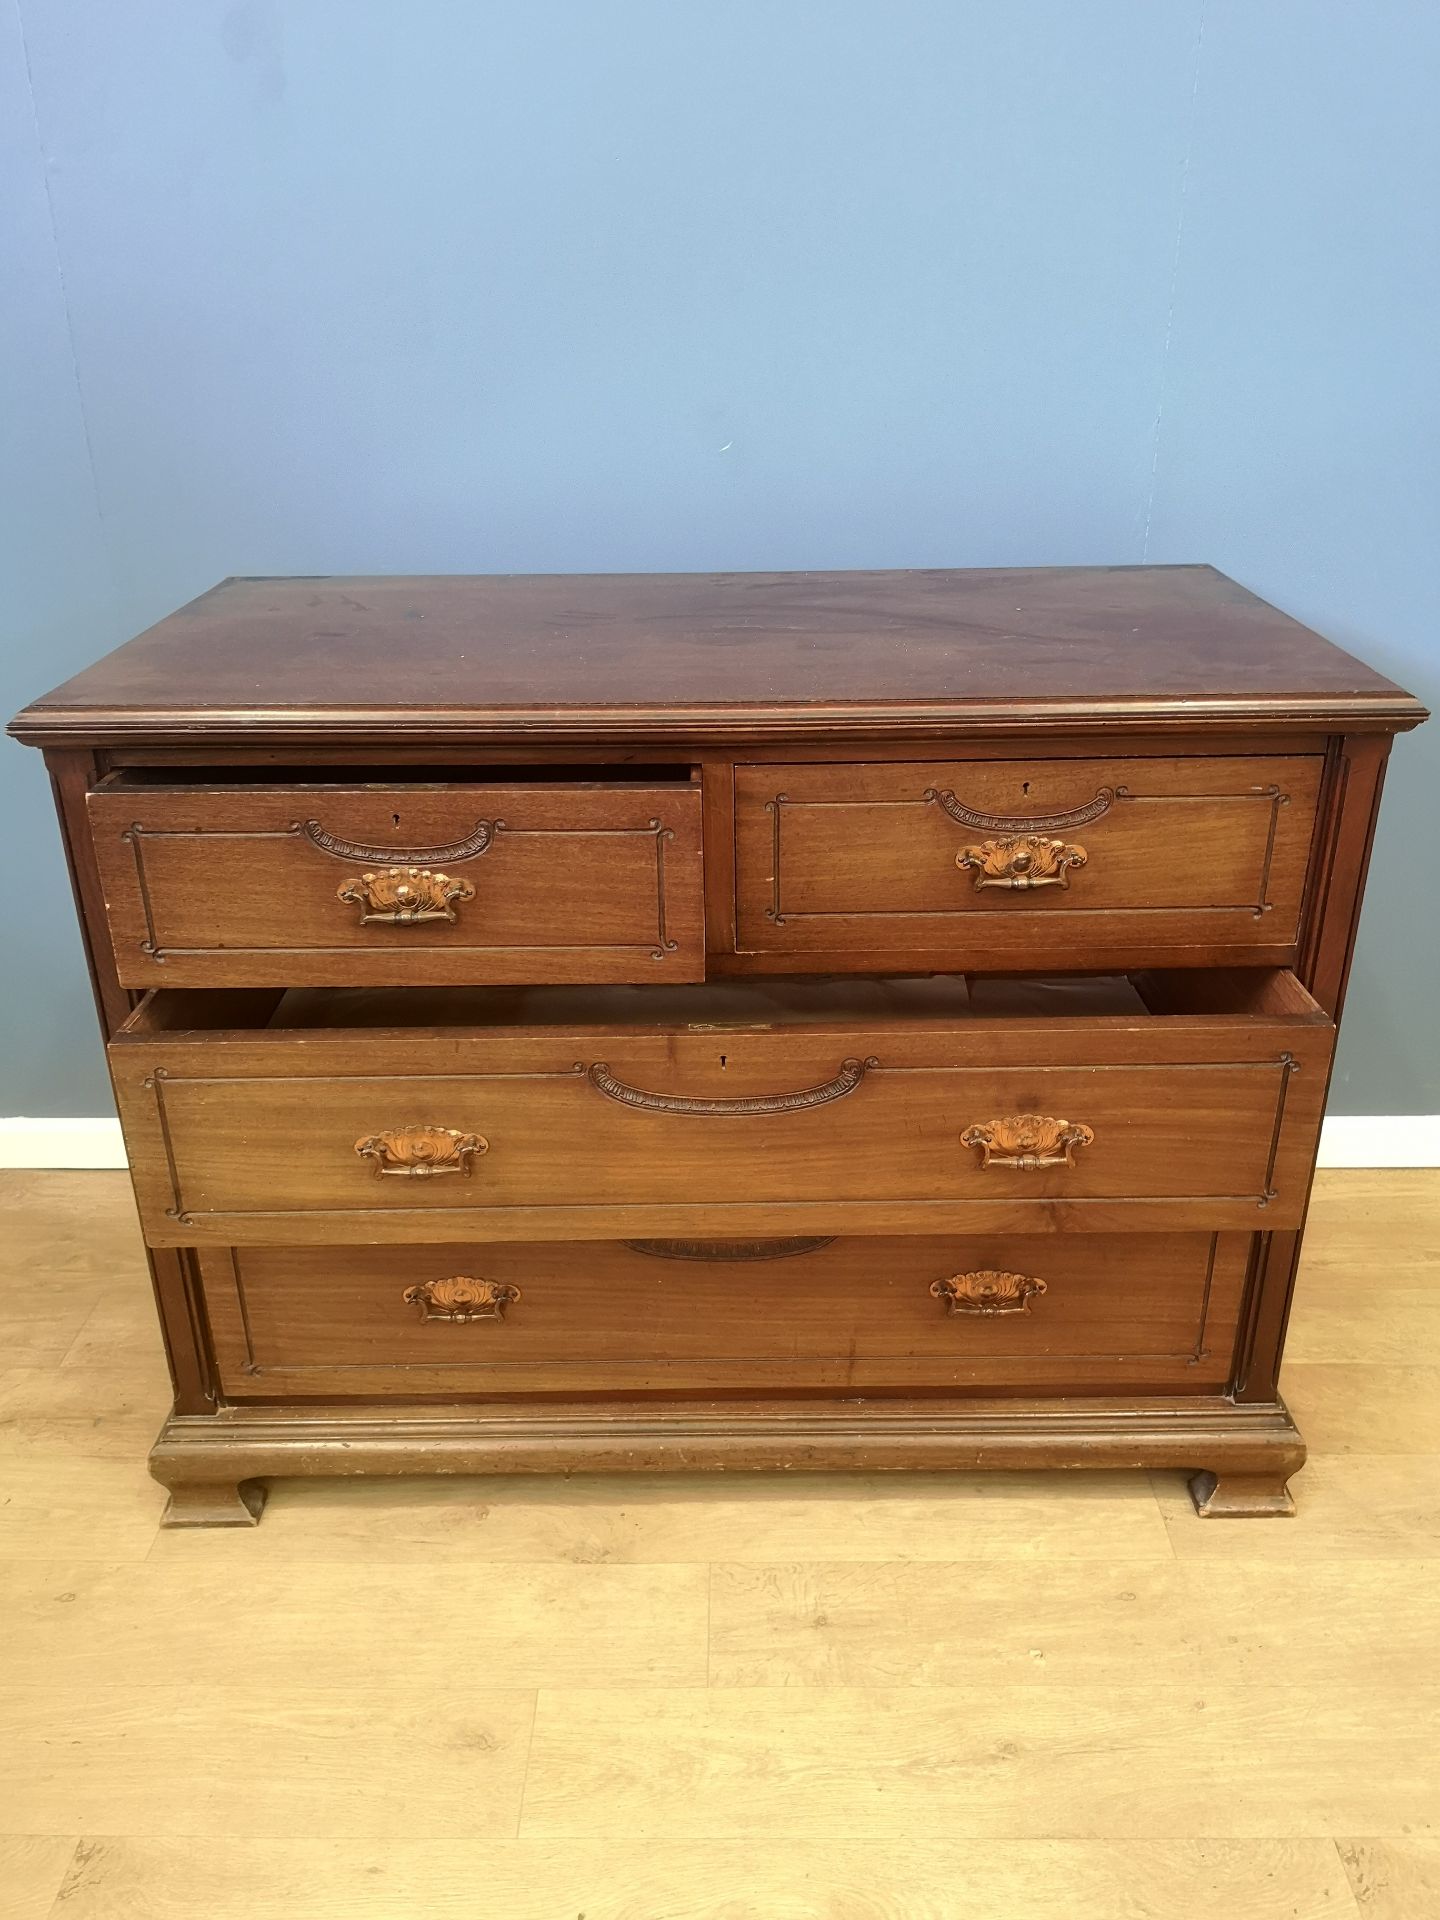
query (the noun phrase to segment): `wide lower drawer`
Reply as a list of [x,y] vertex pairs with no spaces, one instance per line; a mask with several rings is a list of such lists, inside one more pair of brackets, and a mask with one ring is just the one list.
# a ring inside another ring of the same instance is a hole
[[515,1395],[576,1392],[661,1393],[827,1389],[906,1390],[1213,1391],[1227,1382],[1252,1235],[1195,1233],[1120,1237],[780,1239],[314,1248],[240,1247],[202,1252],[199,1267],[224,1393],[233,1398],[317,1395]]
[[1296,938],[1323,762],[1314,755],[743,766],[735,772],[737,948],[829,967],[963,966],[977,968],[1200,963],[1255,957],[1288,960]]
[[700,979],[705,973],[699,788],[683,781],[640,783],[185,786],[117,785],[89,796],[89,814],[120,981],[126,986],[264,986]]
[[110,1049],[144,1227],[153,1244],[326,1240],[587,1239],[694,1233],[1002,1231],[1287,1226],[1299,1223],[1319,1127],[1333,1027],[1290,975],[1196,977],[1204,1014],[1155,1010],[1191,1004],[1191,993],[1163,979],[1128,1011],[1099,1015],[1052,1013],[1038,1017],[988,1017],[957,1003],[942,1015],[781,1018],[767,990],[768,1025],[746,1022],[744,992],[723,1019],[703,989],[695,1002],[711,1019],[651,1026],[645,993],[597,995],[594,1024],[546,1023],[546,995],[502,996],[519,1026],[342,1027],[343,996],[316,996],[305,1024],[195,1032],[186,996],[158,996],[139,1011]]

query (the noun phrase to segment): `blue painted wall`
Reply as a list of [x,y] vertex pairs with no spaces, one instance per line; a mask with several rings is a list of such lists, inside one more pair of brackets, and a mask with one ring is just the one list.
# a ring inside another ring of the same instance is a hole
[[[851,0],[477,0],[476,4],[215,0],[14,0],[0,20],[0,134],[7,257],[18,269],[4,308],[6,593],[0,692],[10,708],[228,572],[899,566],[1208,559],[1434,697],[1437,481],[1435,80],[1440,13],[1395,0]],[[109,1108],[37,758],[13,746],[0,753],[7,835],[25,912],[9,915],[0,1112],[79,1113]],[[1440,1111],[1440,1041],[1413,1014],[1436,947],[1434,875],[1408,848],[1440,755],[1427,733],[1401,742],[1334,1101],[1338,1111]]]

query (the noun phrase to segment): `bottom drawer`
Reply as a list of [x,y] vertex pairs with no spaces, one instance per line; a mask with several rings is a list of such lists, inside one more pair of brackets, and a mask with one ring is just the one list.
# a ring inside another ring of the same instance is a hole
[[484,1397],[590,1393],[654,1394],[915,1390],[1212,1392],[1227,1383],[1253,1236],[1191,1233],[1150,1235],[591,1242],[209,1249],[198,1258],[223,1388],[230,1398],[292,1399],[298,1396]]

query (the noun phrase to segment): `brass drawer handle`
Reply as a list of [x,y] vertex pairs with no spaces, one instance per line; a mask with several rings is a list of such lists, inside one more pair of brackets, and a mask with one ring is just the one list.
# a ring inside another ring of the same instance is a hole
[[479,1135],[436,1126],[411,1126],[382,1131],[356,1141],[354,1151],[363,1159],[370,1159],[376,1175],[427,1178],[450,1174],[469,1176],[473,1157],[488,1151],[488,1141]]
[[1093,1129],[1084,1124],[1037,1114],[1014,1114],[971,1125],[960,1134],[961,1145],[980,1149],[982,1170],[993,1166],[1022,1170],[1073,1165],[1073,1151],[1091,1145],[1095,1137]]
[[1031,1298],[1043,1295],[1047,1290],[1045,1280],[1013,1272],[996,1270],[977,1270],[957,1274],[931,1283],[930,1294],[944,1302],[947,1313],[989,1316],[1014,1313],[1029,1314]]
[[455,924],[457,905],[474,898],[475,888],[469,881],[418,866],[394,866],[350,878],[336,890],[339,900],[361,906],[360,925],[410,925],[439,921]]
[[404,1303],[419,1307],[421,1322],[442,1321],[458,1324],[503,1320],[508,1306],[521,1300],[521,1292],[517,1287],[488,1279],[461,1275],[423,1282],[407,1288],[403,1295]]
[[850,1058],[843,1061],[837,1075],[822,1085],[781,1094],[720,1099],[669,1095],[637,1088],[612,1077],[607,1063],[596,1063],[587,1070],[590,1083],[608,1098],[630,1107],[647,1111],[714,1117],[751,1117],[806,1110],[844,1097],[858,1089],[867,1071],[879,1067],[878,1058]]
[[1032,832],[1009,835],[966,848],[955,858],[958,869],[976,869],[975,890],[995,888],[1022,891],[1053,887],[1068,888],[1070,870],[1085,866],[1088,856],[1084,847]]

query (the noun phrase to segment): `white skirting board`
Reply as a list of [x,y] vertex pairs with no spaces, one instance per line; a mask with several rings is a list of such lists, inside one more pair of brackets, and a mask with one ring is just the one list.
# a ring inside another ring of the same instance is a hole
[[123,1169],[128,1165],[118,1118],[17,1118],[0,1119],[0,1168],[73,1169]]
[[1317,1163],[1320,1168],[1440,1168],[1440,1115],[1396,1115],[1364,1116],[1332,1115],[1324,1119]]
[[[1407,1168],[1440,1167],[1440,1115],[1336,1116],[1325,1118],[1317,1164],[1323,1168]],[[0,1168],[75,1169],[124,1168],[127,1164],[118,1120],[111,1118],[0,1118]]]

